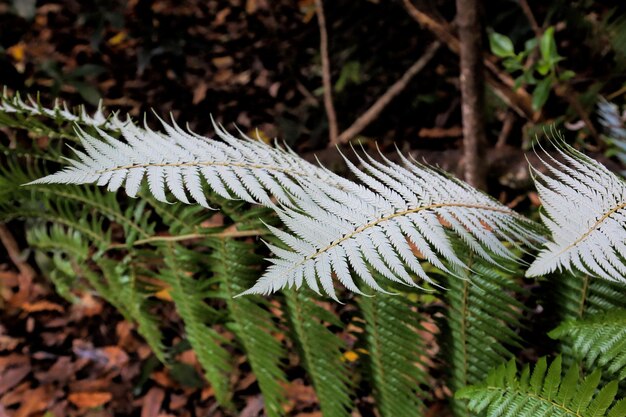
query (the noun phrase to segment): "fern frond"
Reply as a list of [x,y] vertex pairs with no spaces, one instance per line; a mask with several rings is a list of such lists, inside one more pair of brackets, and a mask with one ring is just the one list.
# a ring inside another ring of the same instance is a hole
[[228,344],[228,340],[221,335],[206,322],[220,315],[206,303],[205,299],[210,297],[211,290],[208,280],[197,280],[193,278],[194,264],[193,259],[199,255],[173,243],[163,244],[163,251],[166,268],[159,271],[158,278],[170,285],[170,294],[178,312],[184,323],[187,337],[205,373],[207,379],[215,391],[216,398],[221,405],[230,407],[232,394],[229,375],[233,373],[234,367],[232,357],[224,345]]
[[[626,164],[626,112],[621,114],[617,105],[613,103],[609,102],[604,99],[600,99],[598,106],[598,113],[600,124],[602,124],[607,135],[606,140],[610,145],[614,146],[614,149],[610,149],[619,159],[622,164]],[[626,33],[626,19],[623,19],[622,26]],[[620,175],[625,176],[626,171],[622,171]]]
[[[524,292],[521,286],[515,281],[516,275],[522,275],[516,265],[505,262],[500,268],[469,255],[467,259],[468,270],[458,279],[451,277],[445,281],[447,290],[442,294],[448,306],[443,328],[443,358],[448,365],[448,383],[451,390],[455,392],[468,385],[475,384],[483,380],[492,369],[512,358],[511,348],[520,346],[520,338],[517,332],[524,309],[523,304],[514,297]],[[456,416],[471,415],[464,402],[452,399],[452,407]]]
[[421,316],[414,308],[406,295],[377,294],[372,297],[358,297],[358,303],[365,322],[364,326],[367,350],[369,355],[370,376],[377,408],[382,417],[387,417],[421,415],[424,409],[423,399],[427,396],[422,387],[426,385],[428,375],[423,353],[427,349],[420,332],[427,332],[420,322]]
[[599,163],[589,158],[566,144],[562,144],[558,153],[564,158],[565,164],[554,159],[544,163],[553,176],[548,176],[534,169],[535,181],[543,206],[542,219],[552,234],[552,241],[548,242],[527,271],[529,277],[544,275],[556,271],[576,269],[585,273],[608,280],[626,283],[626,265],[623,260],[626,255],[626,183]]
[[6,124],[13,119],[19,118],[17,126],[29,126],[29,124],[23,122],[28,119],[32,122],[34,117],[43,117],[48,118],[58,123],[74,123],[96,127],[109,127],[111,118],[115,119],[115,115],[111,116],[106,116],[101,101],[93,115],[89,115],[84,106],[80,106],[77,111],[72,111],[67,107],[66,103],[56,100],[52,107],[43,106],[40,101],[29,96],[24,100],[19,93],[10,96],[5,86],[0,97],[0,124]]
[[368,268],[368,263],[377,273],[390,280],[415,286],[411,273],[428,282],[432,282],[413,253],[414,247],[433,265],[450,273],[443,261],[450,263],[454,269],[464,269],[465,265],[454,252],[451,242],[446,233],[448,228],[481,258],[494,262],[496,257],[511,259],[516,257],[508,246],[526,245],[532,248],[541,238],[534,223],[482,193],[459,181],[428,167],[405,160],[406,168],[387,160],[387,164],[380,163],[369,157],[367,161],[359,158],[367,172],[362,171],[346,160],[352,171],[367,187],[345,180],[340,183],[341,189],[314,181],[301,182],[309,198],[298,201],[298,208],[285,208],[277,213],[291,234],[271,227],[272,232],[292,249],[285,250],[269,245],[276,256],[270,260],[273,264],[253,287],[243,294],[256,293],[267,294],[289,286],[300,287],[303,282],[319,294],[318,278],[324,291],[336,300],[333,284],[333,273],[348,290],[361,293],[350,274],[350,266],[366,284],[376,290],[383,291]]
[[469,408],[476,412],[482,412],[488,417],[514,416],[519,417],[599,417],[603,416],[616,417],[626,415],[626,400],[615,400],[618,387],[617,380],[600,387],[600,370],[594,372],[583,380],[579,381],[579,370],[577,366],[572,367],[562,377],[561,358],[557,357],[549,366],[545,358],[539,359],[532,372],[527,365],[519,376],[514,360],[499,367],[489,375],[484,383],[468,387],[460,391],[457,395],[459,399],[469,399]]
[[[57,292],[68,301],[73,302],[77,299],[71,292],[77,280],[76,274],[71,263],[80,264],[86,261],[89,255],[89,243],[77,230],[67,229],[58,224],[41,224],[30,226],[26,232],[26,238],[29,246],[39,252],[35,256],[42,271],[53,283]],[[48,267],[42,268],[40,254],[46,254],[52,252],[52,259],[44,258],[50,262]]]
[[568,320],[549,333],[550,337],[564,341],[573,349],[575,355],[580,359],[584,359],[590,370],[599,366],[606,370],[608,374],[617,376],[620,380],[626,380],[626,310],[621,310],[613,310],[605,313],[590,315],[584,319],[576,320]]
[[554,295],[553,300],[555,307],[555,312],[561,320],[585,318],[589,315],[605,312],[615,309],[626,309],[626,299],[624,295],[624,288],[622,284],[604,280],[600,280],[583,273],[574,271],[569,273],[559,274],[550,280],[547,292]]
[[347,367],[341,360],[342,352],[345,348],[345,343],[324,324],[324,322],[338,326],[343,327],[341,321],[331,312],[316,304],[312,295],[305,292],[285,291],[286,310],[295,340],[300,349],[304,366],[312,382],[319,401],[322,414],[326,417],[347,417],[351,415],[350,410],[353,408],[351,398],[352,389]]
[[272,195],[282,204],[292,205],[292,196],[305,197],[297,181],[301,178],[314,178],[320,181],[333,181],[334,175],[301,159],[290,152],[249,138],[242,140],[235,138],[219,126],[215,125],[216,132],[221,142],[186,132],[178,126],[162,122],[166,133],[159,133],[147,128],[142,129],[129,120],[123,123],[116,120],[112,123],[121,133],[125,141],[113,137],[103,130],[97,129],[99,139],[81,130],[76,131],[86,152],[75,150],[78,160],[69,160],[70,166],[53,174],[34,181],[29,184],[48,183],[81,184],[96,183],[101,186],[106,185],[109,191],[115,191],[123,186],[129,196],[136,197],[143,179],[147,179],[150,192],[158,201],[168,202],[166,192],[171,192],[174,199],[189,204],[193,201],[209,209],[204,189],[203,182],[207,183],[211,191],[226,199],[241,199],[248,202],[273,206]]
[[264,401],[267,417],[278,417],[286,415],[283,406],[285,399],[284,383],[286,385],[286,377],[282,369],[281,362],[285,355],[284,348],[275,335],[280,333],[273,321],[273,315],[267,310],[267,301],[259,297],[233,298],[243,291],[255,279],[257,274],[254,267],[260,263],[260,258],[253,253],[254,245],[229,239],[206,239],[207,244],[214,250],[210,256],[210,267],[215,275],[215,280],[219,285],[219,294],[227,304],[229,327],[234,333],[241,344],[258,382]]
[[83,274],[101,295],[121,312],[129,322],[136,323],[138,332],[146,341],[157,358],[163,363],[167,363],[168,359],[163,342],[163,335],[160,328],[160,323],[158,318],[151,309],[148,298],[154,292],[139,282],[136,263],[137,259],[132,256],[128,256],[124,260],[120,261],[103,258],[98,259],[96,263],[102,272],[105,281],[100,284],[99,276],[93,271],[83,270]]
[[[606,130],[608,135],[614,144],[624,152],[626,152],[626,116],[621,114],[617,105],[604,99],[601,99],[598,104],[598,113],[600,122]],[[622,159],[624,155],[620,155],[620,159]],[[626,18],[624,22],[626,29]]]

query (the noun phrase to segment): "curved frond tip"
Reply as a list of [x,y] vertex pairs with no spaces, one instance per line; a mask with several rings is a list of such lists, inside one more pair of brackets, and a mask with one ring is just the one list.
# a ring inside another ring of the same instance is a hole
[[378,291],[385,291],[374,278],[372,271],[392,281],[415,286],[414,277],[433,283],[421,265],[419,257],[445,271],[466,267],[455,253],[449,237],[450,232],[481,258],[496,263],[498,258],[515,259],[512,247],[532,247],[542,239],[535,224],[477,190],[434,169],[404,159],[406,168],[387,160],[383,164],[367,156],[358,160],[365,170],[361,170],[346,159],[351,170],[365,186],[343,179],[340,188],[313,181],[301,182],[308,198],[297,203],[297,208],[285,208],[277,213],[290,232],[272,228],[272,232],[287,245],[289,250],[269,245],[276,257],[269,259],[273,264],[252,288],[244,293],[268,294],[285,287],[300,287],[303,282],[319,293],[318,279],[324,292],[336,299],[333,283],[335,277],[350,291],[361,293],[354,281],[351,270],[369,286]]
[[566,144],[561,143],[558,150],[563,162],[546,155],[547,161],[543,161],[550,175],[544,174],[533,168],[536,184],[543,207],[542,220],[552,234],[552,240],[546,243],[544,248],[525,274],[530,277],[544,275],[555,271],[576,269],[591,275],[613,281],[626,282],[626,265],[623,261],[626,257],[626,183],[599,163],[584,155]]

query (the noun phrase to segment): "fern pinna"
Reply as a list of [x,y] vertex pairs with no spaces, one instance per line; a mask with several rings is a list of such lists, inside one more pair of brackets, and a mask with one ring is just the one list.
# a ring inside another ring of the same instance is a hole
[[[450,277],[446,282],[447,289],[442,292],[448,306],[442,327],[446,329],[442,355],[442,360],[449,364],[448,381],[450,388],[455,392],[468,385],[482,381],[492,369],[514,357],[512,349],[521,347],[521,339],[519,335],[520,323],[525,307],[519,300],[520,295],[524,292],[518,281],[520,275],[518,266],[509,262],[501,264],[506,268],[497,269],[472,255],[467,255],[466,262],[469,267],[460,278]],[[472,415],[465,402],[453,398],[452,407],[456,416],[468,416]]]
[[406,294],[398,295],[385,294],[374,297],[360,297],[358,301],[363,317],[367,356],[369,367],[369,374],[373,387],[377,406],[381,416],[386,417],[415,414],[419,415],[425,411],[424,402],[428,395],[424,388],[428,382],[428,365],[425,360],[426,343],[423,336],[427,332],[421,322],[422,316],[417,312]]
[[527,365],[519,375],[515,363],[512,359],[507,365],[502,365],[492,372],[483,383],[468,387],[459,392],[458,397],[469,400],[469,408],[477,412],[483,412],[486,417],[500,417],[504,415],[520,417],[550,416],[561,417],[598,417],[602,416],[617,417],[626,415],[626,399],[616,400],[618,385],[616,380],[600,388],[600,371],[595,372],[580,381],[579,368],[574,365],[562,376],[561,358],[557,357],[548,367],[547,358],[540,358],[531,371]]
[[[159,358],[170,367],[173,359],[153,311],[156,292],[165,288],[185,324],[183,334],[193,347],[224,411],[232,413],[236,405],[229,379],[235,369],[229,353],[236,349],[246,354],[270,416],[286,415],[285,345],[277,336],[288,328],[325,416],[348,416],[355,407],[353,398],[362,386],[340,357],[346,346],[331,329],[345,326],[334,313],[319,306],[308,292],[290,290],[270,301],[255,295],[303,285],[337,299],[346,298],[346,290],[358,293],[356,316],[363,318],[362,346],[364,379],[381,416],[414,415],[426,411],[432,397],[427,388],[437,368],[422,356],[424,331],[419,323],[439,319],[439,334],[429,336],[442,349],[439,358],[447,368],[447,386],[460,395],[450,401],[455,416],[463,416],[484,411],[491,415],[541,412],[545,415],[569,415],[571,403],[545,408],[556,388],[568,391],[581,386],[578,415],[621,415],[623,401],[609,407],[617,392],[612,382],[599,389],[596,373],[579,383],[578,372],[570,371],[560,380],[560,358],[547,371],[541,360],[532,375],[516,377],[513,365],[495,371],[484,385],[479,382],[523,344],[518,331],[522,313],[519,260],[545,243],[545,247],[526,275],[531,276],[575,268],[586,274],[583,280],[567,276],[551,278],[564,324],[551,335],[563,339],[568,364],[581,360],[590,367],[598,366],[605,377],[622,375],[623,367],[620,306],[624,287],[624,183],[603,167],[563,144],[555,160],[547,156],[548,175],[535,171],[550,241],[540,226],[480,192],[438,170],[400,157],[403,165],[357,152],[356,164],[345,159],[356,181],[343,178],[319,166],[307,163],[286,147],[273,147],[249,138],[237,139],[216,124],[218,140],[208,139],[163,122],[163,134],[112,115],[75,113],[58,104],[51,110],[34,101],[5,95],[0,100],[0,124],[46,135],[52,140],[45,153],[29,145],[15,149],[2,145],[6,160],[0,175],[1,215],[4,222],[29,217],[29,242],[51,258],[51,279],[70,300],[74,286],[87,282],[136,324]],[[369,293],[405,292],[394,285],[443,289],[431,296],[437,308],[412,303],[406,295]],[[600,323],[613,323],[614,334],[590,341]],[[94,183],[113,191],[124,188],[132,200],[97,187],[70,185]],[[268,269],[257,254],[269,251],[273,252]],[[212,228],[215,212],[206,208],[220,208],[222,219]],[[269,234],[265,249],[251,239]],[[234,334],[235,340],[223,336],[224,328]],[[61,167],[56,173],[45,176],[50,167]]]

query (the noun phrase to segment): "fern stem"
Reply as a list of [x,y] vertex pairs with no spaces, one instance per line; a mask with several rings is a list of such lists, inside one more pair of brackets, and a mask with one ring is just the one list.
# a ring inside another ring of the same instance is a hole
[[[163,242],[177,242],[181,241],[202,239],[209,238],[229,238],[252,237],[260,236],[268,233],[261,230],[242,230],[244,231],[237,230],[231,231],[225,230],[225,231],[214,233],[195,233],[172,236],[152,236],[144,239],[140,239],[133,242],[132,246],[139,246],[147,244]],[[123,243],[110,244],[106,251],[114,249],[123,249],[128,247],[128,245]]]

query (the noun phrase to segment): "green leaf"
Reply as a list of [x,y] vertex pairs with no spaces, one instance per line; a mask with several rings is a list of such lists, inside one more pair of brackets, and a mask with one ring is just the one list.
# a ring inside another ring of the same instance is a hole
[[507,36],[500,34],[496,32],[491,32],[489,35],[489,42],[491,51],[497,56],[502,58],[515,56],[514,46],[511,40]]
[[574,77],[576,74],[575,72],[570,70],[566,70],[566,71],[561,72],[558,77],[560,81],[566,81]]
[[428,385],[428,374],[425,370],[426,366],[417,352],[425,351],[426,345],[422,336],[426,331],[421,324],[421,314],[412,309],[412,303],[405,294],[378,294],[373,297],[358,297],[358,303],[363,313],[366,349],[369,354],[369,376],[373,385],[375,402],[380,416],[387,417],[422,415],[424,408],[423,399],[426,395],[422,387]]
[[357,61],[348,61],[342,68],[338,79],[334,87],[335,92],[339,93],[343,91],[348,84],[359,84],[361,81],[361,64]]
[[552,78],[545,78],[538,83],[535,88],[532,95],[532,106],[535,111],[542,109],[544,105],[549,97],[551,89]]
[[[521,383],[519,378],[506,377],[511,374],[510,365],[502,365],[495,369],[483,383],[466,387],[456,393],[456,398],[467,399],[470,410],[486,417],[514,416],[519,417],[553,416],[557,417],[601,417],[612,406],[609,416],[624,416],[620,413],[624,408],[623,401],[615,401],[618,381],[609,382],[597,390],[600,379],[600,373],[596,372],[583,380],[579,380],[577,366],[570,368],[565,378],[561,379],[560,370],[560,361],[559,357],[547,368],[546,358],[541,358],[532,372],[531,385]],[[559,393],[555,399],[554,394],[558,389]]]
[[554,27],[551,26],[544,32],[540,40],[540,50],[542,59],[547,62],[554,62],[558,57],[555,39],[554,36]]

